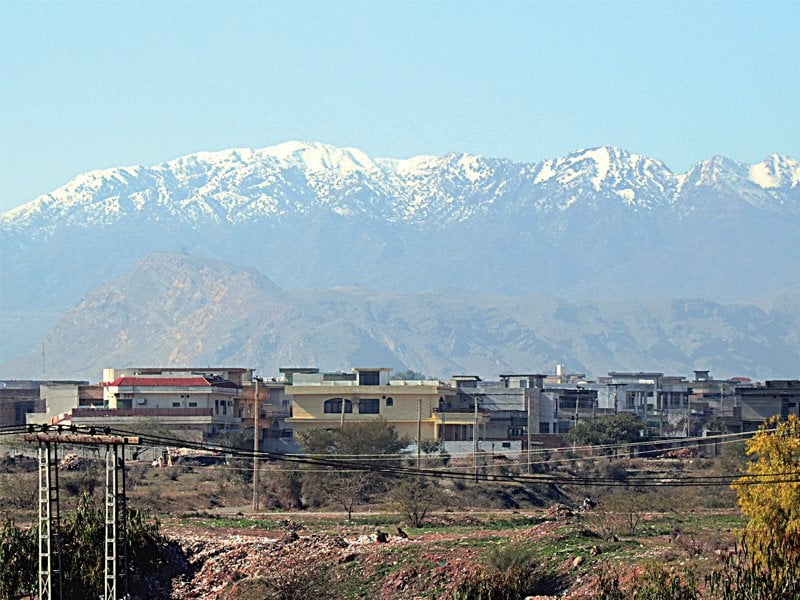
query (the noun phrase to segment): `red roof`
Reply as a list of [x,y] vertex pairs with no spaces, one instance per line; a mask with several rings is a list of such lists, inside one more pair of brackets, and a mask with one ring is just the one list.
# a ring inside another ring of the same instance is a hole
[[111,382],[104,382],[103,385],[107,387],[115,386],[118,387],[126,386],[147,387],[210,387],[212,384],[203,377],[198,376],[194,377],[138,377],[122,376]]

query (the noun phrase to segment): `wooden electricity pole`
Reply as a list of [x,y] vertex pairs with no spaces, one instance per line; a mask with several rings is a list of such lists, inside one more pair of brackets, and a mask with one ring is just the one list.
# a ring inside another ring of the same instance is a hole
[[419,469],[421,465],[421,425],[422,403],[421,397],[418,401],[417,427],[416,450],[416,468]]
[[255,388],[254,403],[254,444],[253,467],[253,491],[252,495],[253,511],[258,513],[259,507],[259,463],[258,461],[260,449],[259,400],[259,389],[260,377],[253,378]]
[[478,428],[478,396],[474,394],[474,408],[473,431],[473,466],[475,483],[477,483],[479,479],[478,466],[478,453],[479,449]]
[[533,394],[529,391],[526,390],[527,399],[526,397],[527,423],[526,427],[527,447],[527,473],[532,474],[531,452],[532,436],[531,424],[532,420],[532,410],[531,403]]

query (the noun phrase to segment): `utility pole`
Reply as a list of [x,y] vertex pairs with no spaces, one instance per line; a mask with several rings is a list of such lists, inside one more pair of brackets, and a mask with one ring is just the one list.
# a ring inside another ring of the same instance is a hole
[[446,409],[447,408],[443,407],[440,409],[441,423],[439,436],[441,441],[440,451],[441,455],[446,453]]
[[476,484],[479,480],[478,473],[478,453],[479,449],[478,432],[478,398],[477,394],[473,396],[474,402],[473,438],[473,460],[474,478]]
[[684,437],[689,438],[691,434],[691,396],[687,394],[687,408],[686,429],[686,433]]
[[422,403],[422,399],[418,398],[417,432],[416,445],[416,468],[419,469],[421,465],[421,425]]
[[613,385],[614,389],[614,414],[617,415],[619,410],[618,405],[618,392],[620,384],[617,383],[613,383],[609,385]]
[[527,434],[527,473],[532,474],[531,452],[532,434],[531,427],[532,409],[531,405],[532,395],[530,391],[526,390],[527,396],[526,400],[527,418],[527,424],[526,428]]
[[252,478],[253,482],[253,511],[258,513],[259,507],[259,465],[258,461],[260,449],[259,411],[259,385],[261,378],[257,376],[253,378],[255,388],[254,401],[253,405],[254,409],[254,444],[253,467],[253,474]]
[[39,596],[41,600],[63,599],[60,542],[60,510],[57,459],[57,445],[48,438],[38,441],[39,507],[38,529],[39,545],[39,573],[38,578]]
[[[573,429],[577,428],[579,421],[579,413],[581,390],[581,386],[576,383],[576,396],[574,418],[574,425]],[[576,449],[576,437],[573,437],[573,453]]]
[[[117,600],[122,596],[127,597],[128,581],[127,557],[126,498],[124,454],[126,444],[138,445],[141,438],[104,435],[49,434],[43,432],[24,436],[24,441],[38,443],[39,499],[39,572],[38,583],[40,600],[59,600],[63,598],[61,550],[59,536],[59,490],[57,460],[57,447],[59,443],[83,445],[106,446],[105,526],[104,547],[104,600]],[[120,574],[123,581],[123,590],[119,589]]]
[[[106,451],[105,551],[105,571],[104,600],[115,600],[128,597],[128,589],[126,511],[125,469],[124,458],[125,446],[124,442],[120,444],[106,444]],[[118,586],[121,570],[123,574],[123,589],[119,590]]]

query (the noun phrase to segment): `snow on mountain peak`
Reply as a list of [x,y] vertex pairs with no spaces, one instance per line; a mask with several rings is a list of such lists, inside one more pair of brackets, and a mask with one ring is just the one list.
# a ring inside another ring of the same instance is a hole
[[684,175],[675,175],[660,161],[610,146],[577,150],[564,157],[527,164],[459,152],[440,156],[421,155],[405,159],[371,158],[361,150],[310,142],[292,141],[259,149],[241,148],[191,154],[151,167],[128,167],[93,171],[78,176],[63,186],[1,216],[4,226],[22,227],[31,226],[40,231],[51,231],[61,221],[86,226],[110,223],[137,212],[158,219],[173,218],[188,222],[240,222],[324,209],[345,216],[363,215],[392,222],[460,221],[513,205],[518,210],[561,211],[584,204],[597,211],[616,204],[636,210],[679,206],[687,191],[720,186],[756,206],[777,207],[794,198],[800,187],[800,162],[777,154],[751,167],[719,156],[698,164]]
[[326,144],[295,141],[291,141],[265,148],[259,151],[259,156],[273,158],[285,164],[294,164],[312,172],[317,172],[331,169],[344,171],[367,170],[376,168],[375,163],[361,150],[354,148],[341,148]]
[[595,164],[595,173],[591,180],[596,191],[600,191],[603,182],[608,174],[611,167],[611,153],[608,147],[604,146],[584,151],[583,156],[587,159],[593,160]]
[[783,155],[777,154],[773,154],[760,163],[751,166],[749,170],[749,179],[764,189],[772,189],[781,187],[785,185],[791,188],[796,188],[800,187],[800,162]]

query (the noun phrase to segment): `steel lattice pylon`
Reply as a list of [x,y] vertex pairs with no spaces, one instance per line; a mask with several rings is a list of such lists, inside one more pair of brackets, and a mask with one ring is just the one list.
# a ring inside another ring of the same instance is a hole
[[40,442],[38,448],[39,502],[38,510],[39,562],[38,587],[40,600],[63,599],[63,594],[60,543],[60,516],[57,459],[57,444],[48,442]]
[[126,521],[127,523],[124,454],[124,444],[106,445],[105,531],[105,575],[104,600],[116,600],[120,597],[119,592],[119,583],[122,578],[124,598],[128,595],[127,585],[128,579]]
[[[96,435],[93,427],[89,434],[62,434],[59,426],[57,434],[49,434],[45,425],[42,432],[24,435],[25,441],[38,443],[39,500],[39,600],[63,600],[63,590],[60,533],[60,516],[57,461],[57,444],[106,445],[105,532],[104,542],[105,560],[104,600],[117,600],[121,597],[128,598],[128,549],[126,525],[127,515],[124,454],[125,444],[139,444],[139,436],[125,437],[109,435],[107,427],[104,435]],[[118,586],[122,582],[122,597]]]

